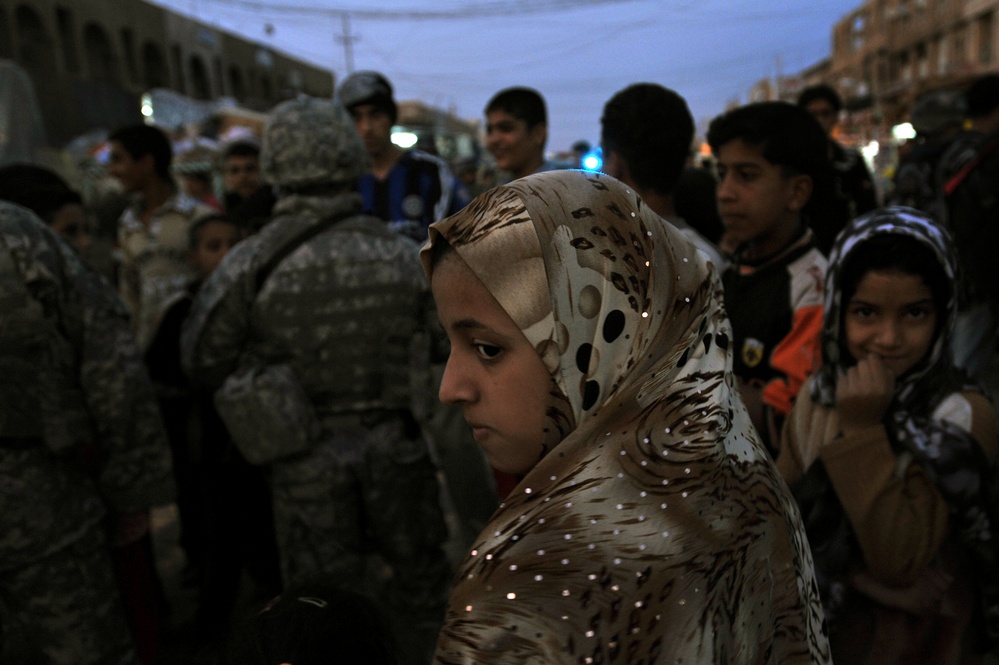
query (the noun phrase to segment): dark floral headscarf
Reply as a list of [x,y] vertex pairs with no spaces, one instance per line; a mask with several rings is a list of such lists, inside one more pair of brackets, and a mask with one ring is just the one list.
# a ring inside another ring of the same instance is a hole
[[[968,432],[946,421],[936,420],[929,417],[944,399],[955,392],[982,390],[969,382],[965,374],[954,366],[950,352],[950,340],[957,312],[958,264],[952,238],[947,230],[931,218],[914,209],[899,206],[879,209],[856,219],[840,233],[831,253],[826,281],[824,321],[822,335],[823,366],[815,373],[811,388],[812,400],[826,406],[835,406],[836,379],[851,362],[842,328],[842,269],[851,252],[875,237],[888,234],[910,237],[930,248],[942,267],[951,287],[943,312],[938,312],[938,333],[927,356],[897,382],[894,397],[883,422],[895,454],[907,454],[924,470],[948,503],[952,529],[980,567],[990,633],[999,638],[999,554],[994,534],[999,511],[989,493],[995,474],[982,448]],[[814,550],[844,551],[830,543],[812,542]],[[802,505],[803,514],[809,514],[829,507]],[[835,529],[833,538],[842,538],[847,531]],[[824,569],[821,557],[816,555],[817,569]],[[830,490],[825,497],[836,497]]]

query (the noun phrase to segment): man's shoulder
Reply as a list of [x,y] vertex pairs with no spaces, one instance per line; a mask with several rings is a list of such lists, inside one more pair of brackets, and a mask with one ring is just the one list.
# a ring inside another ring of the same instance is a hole
[[445,175],[450,176],[450,168],[444,159],[436,155],[417,149],[411,149],[404,152],[398,163],[402,167],[407,169],[412,168],[425,170],[429,172],[433,172],[438,175]]

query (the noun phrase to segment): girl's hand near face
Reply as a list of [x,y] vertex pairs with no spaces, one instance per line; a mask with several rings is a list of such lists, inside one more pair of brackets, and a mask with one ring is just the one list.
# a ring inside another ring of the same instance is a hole
[[836,403],[840,426],[844,433],[881,424],[884,414],[894,395],[896,378],[879,355],[870,354],[839,377],[836,388]]

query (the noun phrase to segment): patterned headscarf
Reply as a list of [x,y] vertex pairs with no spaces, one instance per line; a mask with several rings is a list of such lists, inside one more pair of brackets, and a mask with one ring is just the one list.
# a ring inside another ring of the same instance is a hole
[[[943,311],[938,312],[938,332],[928,355],[896,382],[895,394],[883,421],[894,453],[908,456],[924,470],[948,503],[953,530],[982,570],[980,578],[990,632],[999,639],[999,554],[993,533],[998,514],[988,495],[988,486],[995,474],[981,447],[966,431],[946,421],[933,420],[930,415],[947,396],[962,390],[979,390],[953,363],[950,352],[950,340],[957,312],[958,264],[950,232],[922,212],[906,207],[896,206],[876,210],[854,220],[842,230],[831,253],[825,291],[826,299],[822,338],[823,366],[815,373],[811,387],[812,400],[830,407],[835,406],[836,377],[852,363],[842,328],[842,310],[849,304],[842,301],[842,267],[852,252],[873,238],[887,234],[909,237],[931,249],[949,281],[950,289]],[[817,465],[813,473],[804,477],[804,484],[795,488],[805,515],[826,515],[841,511],[825,504],[836,499],[823,468]],[[833,529],[825,525],[815,534],[810,534],[814,551],[829,551],[830,560],[844,562],[853,559],[846,551],[858,549],[848,529]],[[817,555],[823,586],[831,586],[827,598],[839,598],[836,564],[827,566],[822,556]]]
[[842,302],[842,268],[846,259],[856,248],[874,237],[887,234],[909,237],[932,250],[952,287],[943,312],[938,312],[939,332],[927,357],[896,384],[896,404],[903,409],[918,398],[924,408],[936,406],[924,403],[929,393],[937,393],[937,402],[963,385],[963,380],[954,385],[954,371],[950,353],[950,339],[957,313],[956,294],[958,279],[957,259],[950,234],[931,218],[912,208],[896,206],[877,210],[856,219],[840,233],[830,255],[829,268],[826,276],[825,307],[822,335],[823,366],[816,371],[812,387],[812,399],[827,406],[835,405],[836,376],[854,362],[847,351],[845,337],[842,333],[842,312],[847,303]]
[[430,227],[430,241],[421,254],[429,277],[435,244],[446,241],[486,287],[538,351],[553,377],[559,394],[549,414],[548,451],[496,512],[459,569],[438,647],[437,663],[828,662],[828,650],[810,557],[798,513],[738,399],[731,370],[730,326],[722,305],[722,288],[714,269],[681,235],[645,206],[636,194],[610,177],[578,171],[557,171],[533,175],[483,194],[461,212]]

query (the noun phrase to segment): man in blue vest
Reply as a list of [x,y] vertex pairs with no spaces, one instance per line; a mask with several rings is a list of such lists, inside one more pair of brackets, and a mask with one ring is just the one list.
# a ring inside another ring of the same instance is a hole
[[361,71],[348,76],[338,90],[339,101],[352,115],[371,161],[371,170],[358,179],[357,187],[364,201],[364,211],[388,222],[391,227],[422,242],[427,236],[426,228],[432,223],[458,211],[468,202],[468,195],[441,158],[419,150],[404,150],[392,142],[392,128],[397,119],[397,108],[391,84],[383,75],[372,71]]

